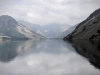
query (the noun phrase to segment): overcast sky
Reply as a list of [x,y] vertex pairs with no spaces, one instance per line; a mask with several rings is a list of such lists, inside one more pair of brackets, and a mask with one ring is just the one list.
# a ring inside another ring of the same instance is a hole
[[88,17],[92,12],[100,7],[100,0],[0,0],[0,15],[9,15],[16,19],[17,20],[22,20],[37,24],[42,25],[44,25],[52,23],[58,23],[65,24],[74,25],[82,21]]

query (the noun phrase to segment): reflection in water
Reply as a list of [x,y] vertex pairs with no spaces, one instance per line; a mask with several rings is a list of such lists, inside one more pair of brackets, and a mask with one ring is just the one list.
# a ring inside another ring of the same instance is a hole
[[91,41],[91,42],[86,40],[76,41],[75,40],[73,41],[74,45],[73,45],[78,53],[82,55],[88,59],[92,65],[93,65],[97,68],[100,69],[100,43],[99,42],[95,42]]
[[32,44],[38,42],[36,41],[33,42],[33,39],[32,41],[28,40],[30,41],[0,41],[0,60],[3,62],[8,62],[12,60],[13,59],[15,59],[13,58],[17,56],[17,55],[27,51],[28,50],[30,50],[30,46],[31,48]]
[[[90,74],[98,75],[100,74],[99,70],[95,68],[84,58],[78,54],[76,52],[72,46],[73,45],[67,42],[62,41],[64,40],[48,39],[50,40],[46,39],[48,40],[33,41],[29,40],[29,41],[18,42],[4,41],[6,42],[2,41],[0,43],[0,75],[66,75],[70,74],[77,75],[83,75]],[[6,62],[8,63],[3,63]]]

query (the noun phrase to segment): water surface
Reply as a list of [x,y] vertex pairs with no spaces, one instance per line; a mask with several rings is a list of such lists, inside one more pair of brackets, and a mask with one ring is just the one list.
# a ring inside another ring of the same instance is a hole
[[[59,39],[46,39],[48,40],[43,40],[31,41],[33,40],[25,41],[0,41],[0,75],[100,75],[100,72],[98,68],[92,64],[90,62],[88,58],[88,57],[84,56],[88,54],[86,54],[82,56],[83,55],[79,55],[83,53],[84,54],[82,51],[82,53],[78,51],[82,47],[82,43],[78,48],[78,43],[72,43],[72,44]],[[94,58],[93,60],[95,61]]]

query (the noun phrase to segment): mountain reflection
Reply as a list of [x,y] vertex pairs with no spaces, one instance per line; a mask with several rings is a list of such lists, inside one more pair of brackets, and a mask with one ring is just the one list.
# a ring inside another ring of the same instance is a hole
[[76,50],[78,53],[87,58],[92,65],[99,69],[100,69],[100,42],[96,42],[84,40],[76,41],[78,40],[74,41],[76,40],[72,41],[73,42],[73,46]]
[[[4,62],[8,62],[13,60],[17,55],[20,55],[25,52],[31,50],[29,51],[33,53],[33,54],[37,53],[42,52],[54,54],[64,53],[62,52],[66,53],[67,52],[68,54],[68,51],[63,51],[67,48],[65,48],[65,42],[64,44],[62,40],[62,42],[59,40],[55,41],[57,40],[51,40],[47,39],[49,40],[41,39],[43,40],[35,40],[21,41],[22,40],[18,41],[19,40],[15,41],[0,41],[0,61]],[[61,46],[60,50],[59,47],[56,47],[59,46]],[[68,46],[69,48],[71,47],[69,46]],[[51,43],[54,42],[53,44]],[[56,46],[54,45],[58,45]]]
[[[0,41],[0,61],[4,62],[8,62],[12,60],[18,55],[27,51],[30,50],[31,47],[33,43],[32,39],[30,42],[30,40],[28,41]],[[36,43],[35,40],[34,43]]]

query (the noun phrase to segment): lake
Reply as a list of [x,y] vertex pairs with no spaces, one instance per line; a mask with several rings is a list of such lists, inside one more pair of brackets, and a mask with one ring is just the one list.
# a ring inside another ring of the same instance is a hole
[[70,41],[73,43],[71,43],[68,41],[64,41],[60,39],[40,39],[42,40],[37,40],[19,41],[0,41],[0,75],[100,75],[100,69],[99,71],[100,66],[99,61],[100,57],[100,51],[99,44],[94,42],[84,41]]

